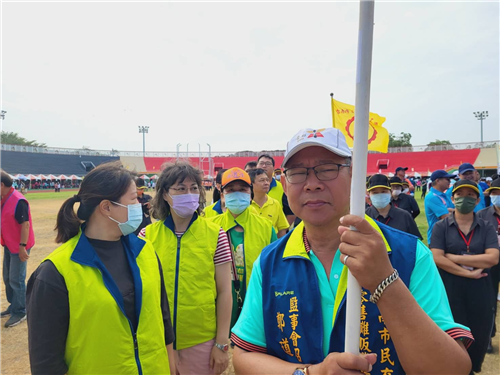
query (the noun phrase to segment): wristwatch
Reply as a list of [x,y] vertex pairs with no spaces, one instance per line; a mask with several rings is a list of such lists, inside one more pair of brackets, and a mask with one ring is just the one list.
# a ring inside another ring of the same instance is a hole
[[20,243],[19,246],[25,247],[28,245],[25,243]]
[[308,375],[308,370],[309,366],[304,367],[306,368],[297,368],[292,375]]
[[229,345],[227,344],[222,345],[222,344],[215,343],[215,347],[216,347],[222,351],[225,352],[227,352],[229,348]]

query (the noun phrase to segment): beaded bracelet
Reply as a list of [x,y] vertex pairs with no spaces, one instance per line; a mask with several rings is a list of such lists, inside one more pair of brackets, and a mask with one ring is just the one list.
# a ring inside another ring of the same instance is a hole
[[374,303],[376,304],[380,298],[385,289],[391,284],[399,278],[399,275],[397,270],[393,270],[395,271],[388,277],[380,283],[373,293],[370,298],[370,302]]

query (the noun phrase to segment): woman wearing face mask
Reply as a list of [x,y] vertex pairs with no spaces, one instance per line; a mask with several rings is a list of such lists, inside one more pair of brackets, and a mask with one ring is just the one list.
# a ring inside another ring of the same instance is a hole
[[[480,210],[477,214],[478,217],[490,223],[497,231],[498,239],[500,245],[500,178],[497,178],[492,182],[490,186],[484,193],[489,193],[491,200],[491,206]],[[500,264],[497,264],[490,269],[490,275],[493,289],[492,298],[495,314],[495,319],[496,321],[497,305],[497,301],[499,289],[500,277]],[[490,337],[494,337],[496,333],[496,324],[495,324]],[[489,351],[492,343],[491,342],[490,343]]]
[[222,175],[222,189],[225,199],[227,209],[225,213],[209,219],[219,225],[228,233],[234,260],[236,278],[233,282],[233,304],[231,322],[231,329],[239,316],[245,296],[253,265],[264,247],[277,239],[277,235],[272,226],[271,221],[252,213],[251,200],[251,179],[245,171],[239,168],[231,168]]
[[453,187],[452,196],[456,212],[435,224],[432,234],[431,243],[431,249],[445,286],[453,315],[456,322],[462,324],[467,324],[476,340],[468,349],[472,364],[472,372],[480,372],[482,363],[488,346],[493,320],[493,311],[491,283],[488,269],[499,262],[499,247],[497,233],[493,226],[479,217],[473,212],[480,199],[478,186],[475,182],[467,180],[460,180]]
[[[57,235],[56,241],[63,244],[47,257],[29,279],[27,293],[28,330],[31,370],[33,374],[166,374],[175,373],[175,367],[169,365],[169,352],[173,358],[173,335],[167,297],[162,281],[163,276],[160,264],[151,243],[137,238],[133,233],[142,220],[142,209],[137,200],[136,186],[130,173],[118,163],[110,163],[99,166],[88,174],[83,181],[77,195],[65,201],[58,213],[56,229]],[[78,212],[74,211],[74,203],[79,203]]]
[[373,219],[378,221],[391,227],[416,236],[422,239],[422,237],[415,222],[409,213],[391,204],[391,186],[388,177],[381,174],[377,174],[372,176],[368,182],[368,186],[367,190],[370,195],[371,206],[366,209],[365,213]]
[[205,195],[199,171],[183,161],[166,167],[159,177],[156,188],[156,195],[153,200],[153,215],[158,221],[146,227],[140,234],[153,243],[164,269],[166,290],[169,296],[175,337],[174,347],[176,351],[177,369],[180,374],[221,374],[228,366],[228,340],[232,301],[231,292],[231,254],[226,234],[217,224],[199,216],[205,203]]

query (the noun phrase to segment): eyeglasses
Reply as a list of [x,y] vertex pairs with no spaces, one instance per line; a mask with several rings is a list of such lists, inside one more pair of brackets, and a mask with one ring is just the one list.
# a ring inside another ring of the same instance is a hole
[[271,166],[274,164],[271,162],[265,162],[262,161],[258,162],[258,165],[263,166]]
[[171,190],[175,191],[177,195],[187,194],[190,193],[195,194],[199,194],[199,190],[198,186],[194,186],[190,188],[181,187],[179,188],[170,187]]
[[317,179],[321,181],[328,181],[337,178],[339,171],[341,167],[350,167],[350,164],[343,164],[329,163],[307,168],[305,167],[301,167],[286,169],[283,173],[285,174],[287,182],[293,184],[302,183],[306,181],[309,171],[309,170],[313,170]]

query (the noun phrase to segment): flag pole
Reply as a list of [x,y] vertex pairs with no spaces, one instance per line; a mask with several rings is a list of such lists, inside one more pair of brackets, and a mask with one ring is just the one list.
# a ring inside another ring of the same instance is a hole
[[335,129],[335,123],[334,106],[334,100],[333,98],[334,94],[332,93],[330,93],[331,99],[331,103],[332,119],[333,126]]
[[[365,211],[366,176],[367,166],[368,142],[369,114],[371,73],[373,37],[374,7],[374,0],[360,0],[360,9],[356,85],[355,116],[355,122],[353,152],[353,172],[350,205],[352,215],[364,217]],[[348,274],[346,320],[345,352],[359,354],[361,299],[361,287],[349,270]]]

